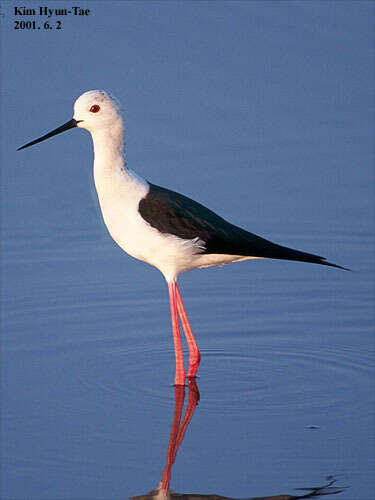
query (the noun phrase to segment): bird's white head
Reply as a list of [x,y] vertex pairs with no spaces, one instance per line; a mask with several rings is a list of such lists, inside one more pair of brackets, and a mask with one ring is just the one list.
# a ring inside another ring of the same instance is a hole
[[92,90],[84,93],[77,99],[74,105],[74,114],[73,118],[63,125],[39,138],[17,149],[19,150],[34,145],[67,130],[77,127],[86,129],[93,135],[94,143],[101,144],[111,145],[114,151],[122,150],[123,144],[123,122],[119,105],[115,99],[102,90]]
[[77,121],[77,127],[83,128],[91,132],[94,132],[98,130],[111,128],[122,125],[122,119],[118,102],[111,96],[101,90],[92,90],[84,93],[75,101],[73,119]]

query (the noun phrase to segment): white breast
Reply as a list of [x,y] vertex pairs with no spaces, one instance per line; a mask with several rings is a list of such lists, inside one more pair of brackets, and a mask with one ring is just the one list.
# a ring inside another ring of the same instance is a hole
[[94,169],[94,176],[95,184],[103,217],[109,232],[118,245],[126,252],[135,258],[147,262],[160,270],[168,281],[174,280],[179,273],[196,267],[193,263],[194,256],[200,249],[202,245],[198,238],[194,240],[183,240],[175,236],[162,234],[143,219],[138,210],[140,200],[149,194],[149,184],[133,172],[124,168],[121,164],[115,167],[107,168],[95,162]]

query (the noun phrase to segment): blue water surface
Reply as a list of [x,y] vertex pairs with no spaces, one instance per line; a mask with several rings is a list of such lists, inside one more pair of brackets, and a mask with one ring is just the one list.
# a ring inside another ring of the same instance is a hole
[[[61,30],[14,30],[14,3],[2,2],[2,296],[1,499],[6,500],[113,500],[145,494],[158,486],[165,463],[175,405],[173,348],[166,283],[158,271],[125,255],[111,240],[100,217],[92,177],[93,151],[88,132],[74,130],[18,153],[16,148],[71,119],[73,101],[85,90],[101,88],[114,93],[123,105],[126,122],[127,159],[129,166],[154,183],[177,190],[207,205],[231,222],[279,243],[322,255],[354,272],[295,262],[253,261],[181,275],[181,291],[202,355],[198,383],[200,398],[171,471],[171,489],[182,494],[216,494],[234,498],[275,495],[327,483],[327,476],[336,476],[338,485],[349,487],[336,497],[345,500],[372,500],[374,488],[374,244],[374,149],[374,3],[365,1],[328,2],[198,1],[82,1],[79,5],[92,11],[88,17],[63,17]],[[52,0],[49,7],[63,7]]]

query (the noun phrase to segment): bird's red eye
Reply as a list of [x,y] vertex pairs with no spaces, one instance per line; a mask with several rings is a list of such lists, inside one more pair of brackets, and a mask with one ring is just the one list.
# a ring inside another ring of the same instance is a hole
[[100,106],[98,105],[94,105],[90,108],[90,112],[95,113],[96,113],[100,110]]

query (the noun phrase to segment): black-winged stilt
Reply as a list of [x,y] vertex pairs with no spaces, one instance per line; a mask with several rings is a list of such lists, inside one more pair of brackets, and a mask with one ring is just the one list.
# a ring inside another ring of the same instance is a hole
[[21,150],[74,127],[86,129],[91,133],[94,147],[94,180],[104,221],[113,239],[127,253],[158,268],[164,276],[168,285],[176,361],[175,385],[184,385],[186,376],[184,366],[179,323],[180,318],[187,340],[189,351],[189,362],[188,377],[195,377],[200,361],[200,354],[189,323],[177,284],[177,278],[180,273],[188,270],[226,264],[250,259],[269,258],[315,263],[345,269],[327,261],[322,257],[278,245],[231,224],[204,206],[176,192],[151,184],[128,169],[124,157],[123,121],[118,103],[104,91],[95,90],[83,93],[75,102],[73,119],[49,133],[19,148]]

